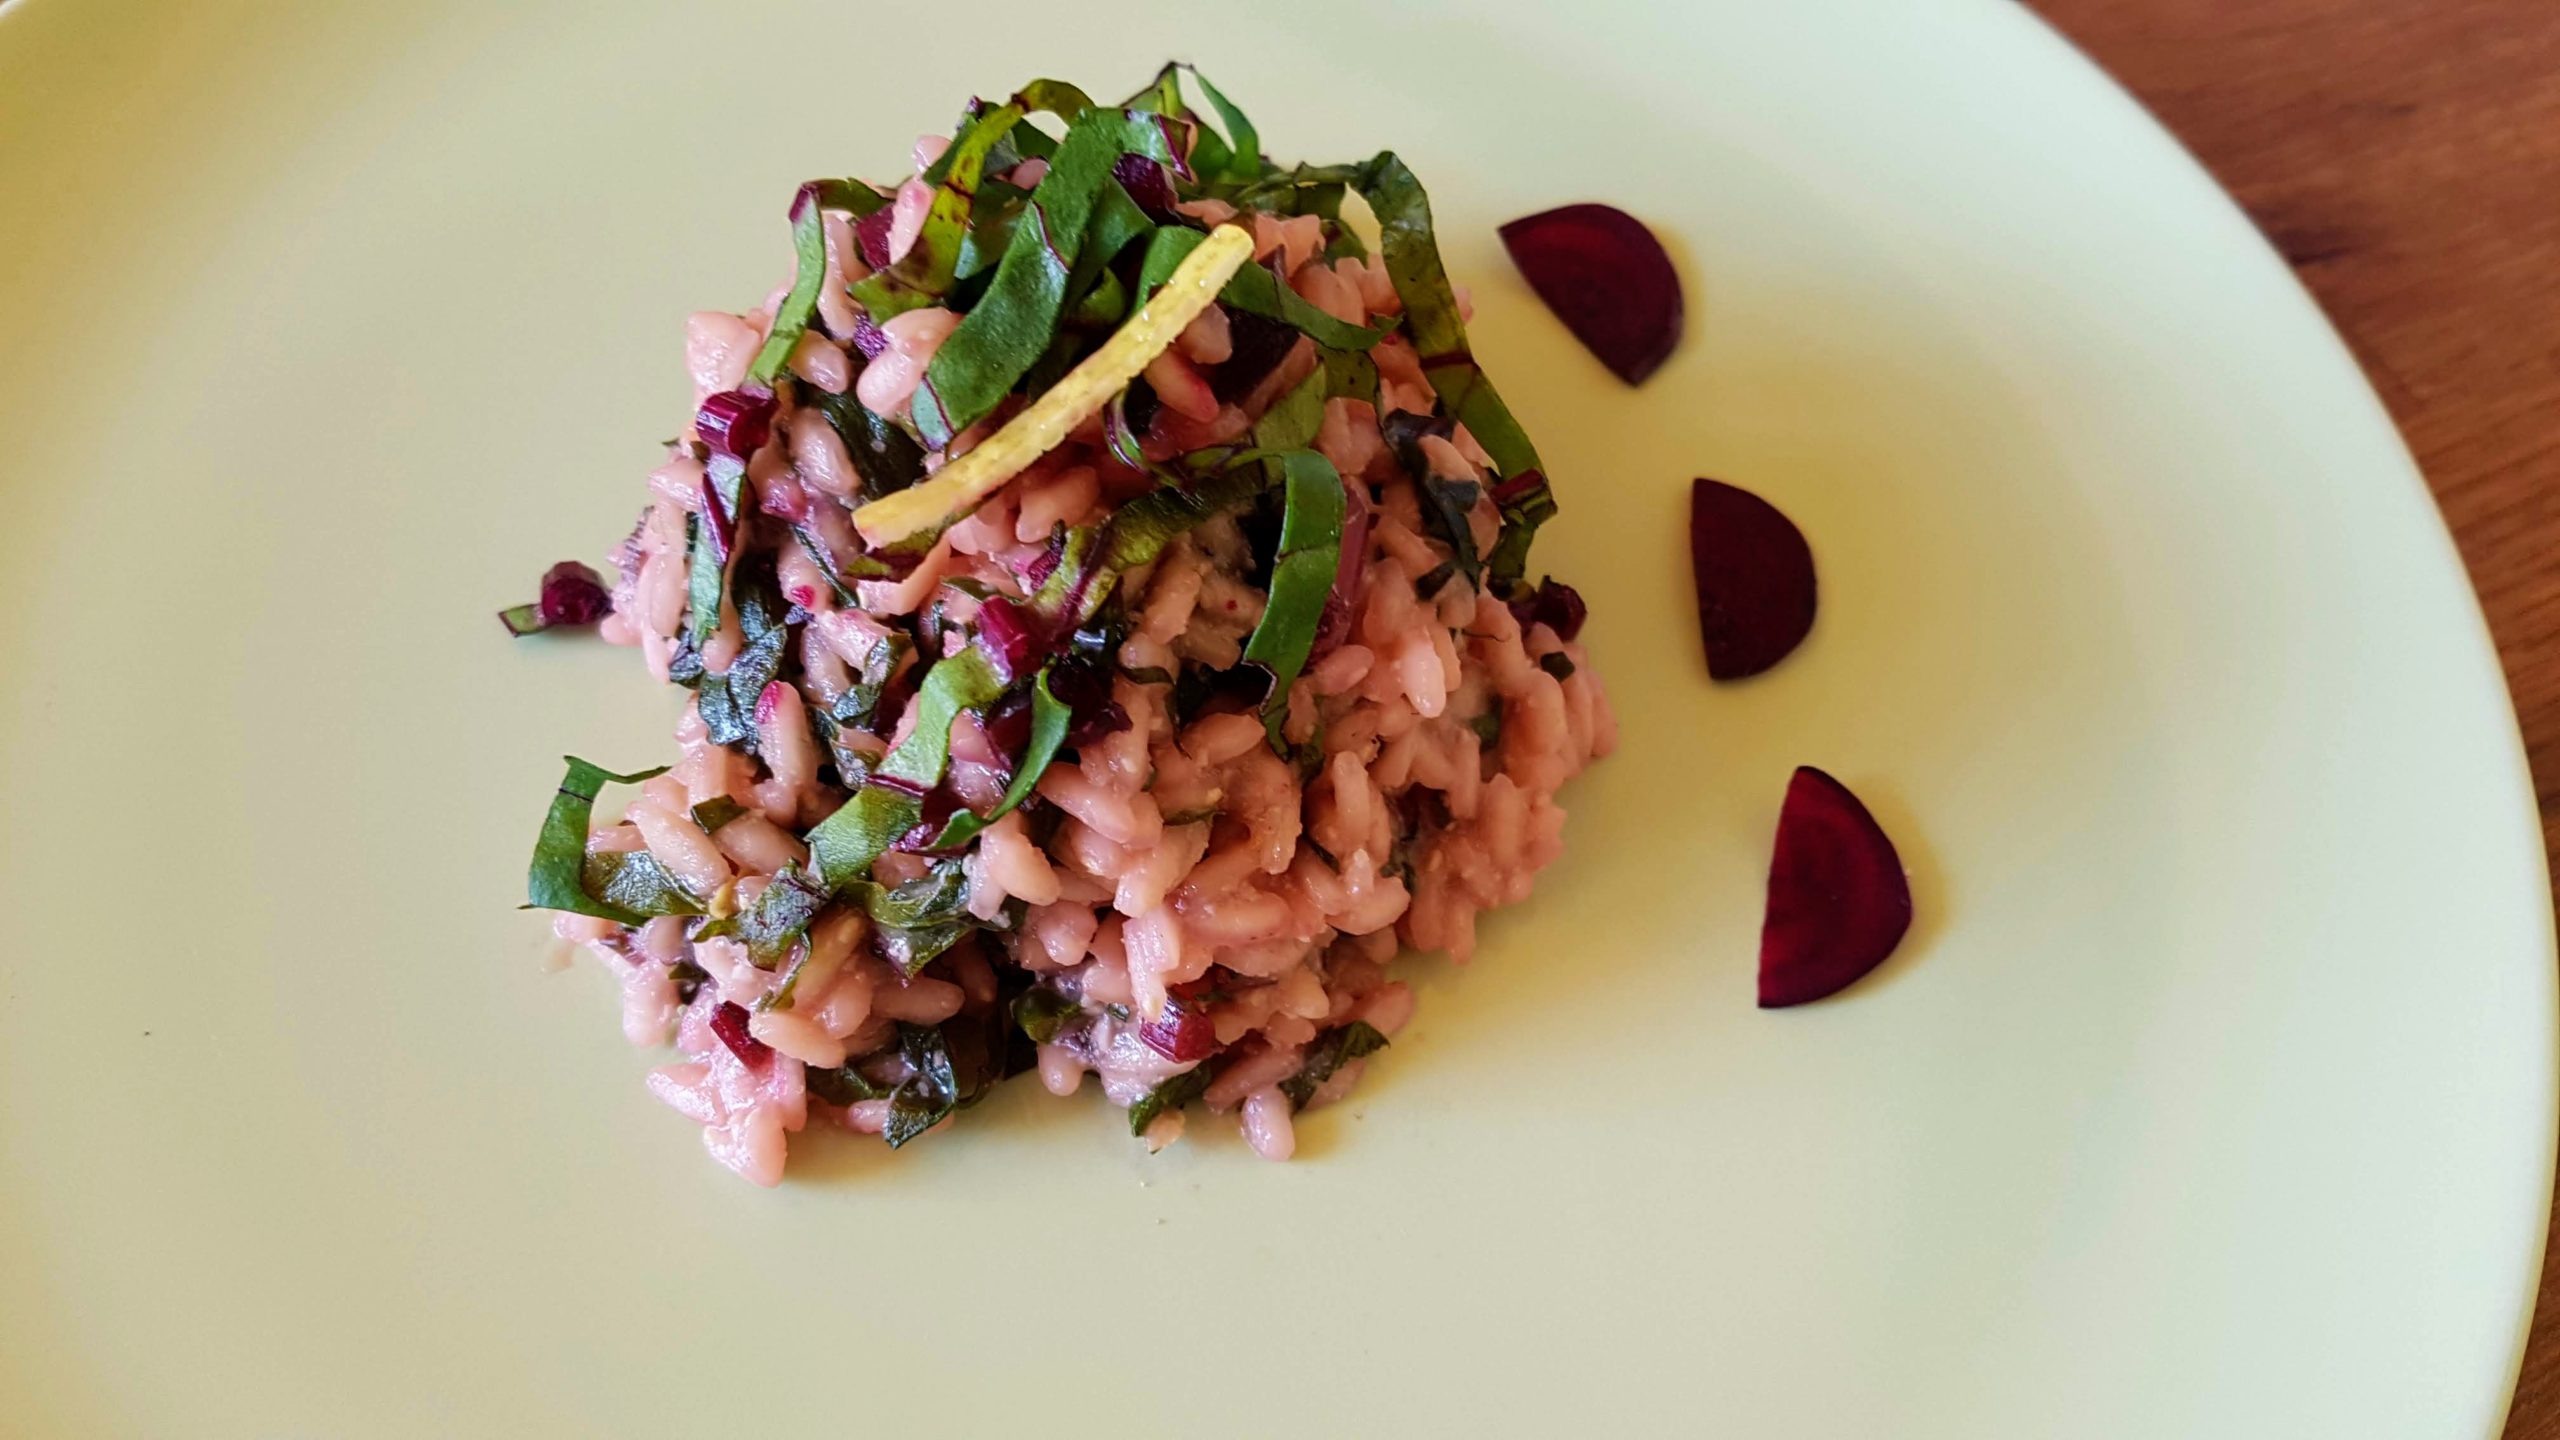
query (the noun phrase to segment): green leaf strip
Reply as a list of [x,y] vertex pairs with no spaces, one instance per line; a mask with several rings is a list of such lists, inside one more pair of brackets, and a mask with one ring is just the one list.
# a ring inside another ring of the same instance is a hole
[[930,848],[937,850],[953,849],[972,841],[979,833],[1027,801],[1039,779],[1061,750],[1072,714],[1070,707],[1057,699],[1050,688],[1048,669],[1044,667],[1034,680],[1032,722],[1027,748],[998,804],[984,817],[963,809],[953,814]]
[[650,917],[589,895],[583,883],[586,851],[594,802],[606,783],[636,784],[665,773],[667,766],[629,774],[616,774],[573,756],[566,758],[567,771],[551,803],[539,833],[528,874],[528,907],[561,910],[636,925]]
[[1309,1102],[1316,1090],[1342,1066],[1375,1053],[1389,1045],[1388,1037],[1364,1021],[1356,1022],[1324,1032],[1310,1044],[1300,1071],[1280,1087],[1295,1109],[1301,1109]]
[[[1123,152],[1167,161],[1175,155],[1162,117],[1139,112],[1094,108],[1077,116],[1026,207],[987,290],[933,357],[912,399],[910,416],[927,449],[942,449],[961,431],[993,411],[1046,350],[1065,310],[1071,278],[1104,187],[1116,185],[1111,169]],[[959,179],[962,167],[955,165],[946,187]]]
[[973,646],[934,664],[911,703],[917,708],[917,721],[904,742],[885,758],[873,777],[842,806],[806,836],[819,877],[831,893],[867,876],[872,862],[921,820],[921,798],[940,783],[947,768],[950,726],[961,711],[984,706],[999,697],[1006,686],[980,649]]
[[747,372],[752,382],[769,388],[782,372],[795,345],[807,329],[815,315],[826,270],[825,242],[818,182],[809,182],[799,188],[790,210],[797,264],[794,284],[774,314],[767,338]]
[[945,152],[931,205],[910,249],[901,258],[851,286],[851,295],[878,322],[940,301],[951,289],[987,155],[1025,113],[1019,105],[1008,104],[981,115]]
[[1530,440],[1473,357],[1436,243],[1428,200],[1418,180],[1393,152],[1382,152],[1362,168],[1357,184],[1378,219],[1385,264],[1404,307],[1406,326],[1427,379],[1451,415],[1462,424],[1493,459],[1514,502],[1505,507],[1505,534],[1494,552],[1493,579],[1504,584],[1519,579],[1535,529],[1555,512],[1554,502],[1543,481],[1544,468]]
[[1302,671],[1316,637],[1339,564],[1346,505],[1343,483],[1334,467],[1314,450],[1296,450],[1280,457],[1285,506],[1265,610],[1243,650],[1243,658],[1262,665],[1272,673],[1272,689],[1264,705],[1265,722],[1276,748],[1283,748],[1279,733],[1286,714],[1289,689]]
[[[1268,268],[1250,264],[1238,270],[1221,290],[1219,300],[1236,309],[1286,323],[1328,349],[1362,351],[1376,345],[1389,332],[1341,322],[1300,296]],[[1174,270],[1205,237],[1202,232],[1169,225],[1153,233],[1140,268],[1137,297],[1141,303],[1164,284]]]

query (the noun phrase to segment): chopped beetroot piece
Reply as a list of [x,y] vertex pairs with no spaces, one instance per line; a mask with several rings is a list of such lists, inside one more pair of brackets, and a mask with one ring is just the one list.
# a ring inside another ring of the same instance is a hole
[[709,1024],[714,1033],[742,1064],[751,1070],[761,1071],[768,1067],[773,1051],[750,1033],[748,1013],[739,1005],[723,1002],[713,1013]]
[[992,596],[982,602],[977,613],[978,643],[1003,679],[1010,681],[1028,673],[1039,657],[1045,640],[1038,623],[1027,611],[1005,596]]
[[1759,963],[1758,994],[1761,1008],[1782,1008],[1831,996],[1871,971],[1893,952],[1911,925],[1913,910],[1908,880],[1894,845],[1863,804],[1833,777],[1811,766],[1795,770],[1782,809],[1773,850]]
[[889,348],[891,343],[885,332],[871,317],[867,311],[857,309],[853,331],[849,341],[866,362],[875,359]]
[[1511,221],[1499,229],[1503,243],[1538,297],[1599,360],[1629,385],[1641,384],[1667,360],[1679,343],[1684,325],[1684,300],[1678,276],[1657,239],[1635,218],[1604,204],[1576,204]]
[[611,609],[610,594],[596,571],[579,561],[562,561],[545,573],[540,586],[540,607],[543,618],[549,625],[584,625],[601,621]]
[[890,242],[896,207],[892,204],[882,206],[855,223],[854,230],[858,248],[866,264],[873,270],[886,269],[891,263]]
[[[1213,395],[1221,403],[1234,403],[1254,390],[1288,355],[1300,338],[1300,331],[1286,322],[1227,307],[1232,347],[1228,359],[1211,368],[1209,380]],[[1141,417],[1133,413],[1131,419],[1143,432],[1153,415]]]
[[772,393],[757,386],[717,393],[703,400],[696,417],[696,434],[711,450],[743,460],[750,458],[768,440],[776,401]]
[[1546,623],[1561,639],[1569,641],[1577,638],[1587,619],[1587,606],[1575,588],[1549,578],[1543,580],[1537,590],[1525,597],[1511,602],[1509,608],[1524,631],[1533,623]]
[[1741,679],[1768,670],[1791,652],[1810,631],[1816,613],[1816,577],[1810,549],[1798,528],[1767,501],[1736,487],[1701,477],[1693,485],[1689,538],[1698,611],[1709,674],[1717,680]]
[[932,855],[949,853],[938,847],[937,843],[951,818],[965,809],[956,793],[946,783],[923,795],[920,802],[919,821],[895,841],[891,848],[901,853]]
[[1112,174],[1143,211],[1160,223],[1174,220],[1177,198],[1170,178],[1162,164],[1148,157],[1134,153],[1123,153],[1114,164]]
[[577,561],[563,561],[550,568],[541,579],[536,602],[499,611],[499,617],[510,634],[519,638],[557,627],[590,625],[599,622],[611,611],[611,597],[597,572]]
[[1180,1063],[1204,1059],[1218,1048],[1213,1024],[1205,1013],[1168,1002],[1160,1018],[1144,1023],[1139,1032],[1140,1041],[1167,1059]]
[[1336,575],[1324,603],[1310,660],[1329,654],[1351,636],[1364,594],[1371,512],[1365,483],[1346,483],[1346,511],[1338,554]]

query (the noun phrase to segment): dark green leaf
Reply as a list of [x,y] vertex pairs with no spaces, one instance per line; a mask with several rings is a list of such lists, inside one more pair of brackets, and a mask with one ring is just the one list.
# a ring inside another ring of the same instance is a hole
[[1482,585],[1482,563],[1476,552],[1474,534],[1469,517],[1483,494],[1478,482],[1425,474],[1418,486],[1425,523],[1452,551],[1452,563],[1475,587]]
[[1261,179],[1226,198],[1241,209],[1281,214],[1321,213],[1318,192],[1367,184],[1377,162],[1365,162],[1318,166],[1301,163],[1288,171],[1267,171]]
[[[851,685],[835,699],[826,717],[840,726],[868,727],[872,721],[880,701],[904,656],[913,649],[913,642],[904,634],[894,632],[877,640],[865,658]],[[859,775],[845,769],[843,749],[836,736],[830,734],[831,745],[838,750],[839,770],[844,773],[848,788],[859,782]],[[867,775],[870,768],[865,764],[858,774]]]
[[806,836],[820,875],[830,892],[866,875],[873,860],[920,820],[921,806],[917,797],[939,784],[947,767],[950,724],[962,710],[982,707],[1001,695],[1005,686],[979,648],[974,646],[934,664],[914,698],[918,718],[906,741],[884,759],[874,779]]
[[810,182],[800,187],[790,211],[797,265],[794,283],[775,313],[766,339],[749,368],[748,379],[769,388],[782,373],[791,352],[815,315],[826,271],[826,257],[819,182]]
[[717,629],[720,603],[725,582],[725,565],[716,546],[707,535],[708,526],[699,514],[689,514],[686,519],[688,553],[687,620],[681,639],[695,649]]
[[1281,747],[1280,729],[1287,713],[1288,691],[1303,668],[1318,631],[1338,567],[1346,504],[1342,481],[1332,465],[1312,450],[1296,450],[1281,457],[1285,505],[1265,610],[1243,650],[1244,659],[1263,665],[1272,675],[1272,689],[1262,708],[1274,748]]
[[1234,105],[1195,67],[1190,70],[1223,125],[1226,153],[1223,164],[1216,173],[1210,173],[1202,161],[1200,178],[1205,183],[1225,182],[1236,185],[1252,184],[1262,176],[1262,162],[1258,134],[1249,119]]
[[1153,1121],[1168,1110],[1178,1111],[1204,1094],[1222,1068],[1225,1056],[1211,1056],[1191,1070],[1165,1079],[1129,1107],[1128,1116],[1131,1135],[1142,1138]]
[[[1286,323],[1328,349],[1363,351],[1377,344],[1387,332],[1339,321],[1299,295],[1261,264],[1241,267],[1220,290],[1220,301],[1238,310]],[[1204,232],[1168,225],[1154,231],[1142,260],[1136,294],[1141,302],[1152,296],[1170,277],[1174,269],[1206,238]]]
[[[1125,311],[1129,296],[1107,267],[1134,243],[1153,234],[1157,226],[1114,178],[1101,187],[1088,227],[1088,233],[1078,253],[1064,293],[1068,304],[1078,309],[1077,322],[1089,326],[1097,322],[1080,314],[1105,280],[1120,294],[1120,308]],[[1117,313],[1101,323],[1117,323]]]
[[606,903],[587,893],[582,882],[593,804],[605,783],[636,784],[666,772],[666,766],[626,775],[615,774],[573,756],[566,758],[567,771],[552,800],[539,834],[528,875],[528,908],[564,910],[628,924],[638,924],[649,917]]
[[1284,452],[1305,451],[1314,444],[1323,422],[1327,397],[1327,375],[1319,369],[1276,401],[1254,425],[1250,435],[1255,448]]
[[[1154,560],[1171,540],[1212,518],[1245,503],[1266,486],[1259,467],[1245,466],[1198,479],[1187,487],[1160,487],[1122,506],[1105,523],[1095,556],[1096,567],[1111,578]],[[1082,613],[1089,616],[1103,597],[1092,595]]]
[[1449,438],[1455,423],[1447,417],[1426,417],[1399,410],[1382,417],[1380,430],[1389,447],[1415,486],[1426,529],[1452,551],[1452,562],[1471,584],[1481,586],[1482,567],[1469,518],[1482,495],[1482,487],[1474,480],[1436,474],[1420,444],[1425,437]]
[[973,840],[983,830],[1025,802],[1061,747],[1072,717],[1071,707],[1056,699],[1050,688],[1048,668],[1044,667],[1034,680],[1030,737],[1024,754],[1016,766],[1010,783],[993,810],[983,817],[965,810],[954,813],[931,846],[937,850],[952,850]]
[[1558,512],[1552,493],[1541,472],[1531,470],[1503,482],[1495,494],[1502,521],[1502,531],[1486,564],[1499,590],[1508,595],[1521,583],[1536,530]]
[[506,608],[498,613],[502,623],[511,636],[519,639],[551,628],[551,622],[543,616],[540,603],[529,603]]
[[[1048,159],[1057,152],[1057,144],[1029,120],[1014,120],[1014,126],[986,152],[986,174],[1003,174],[1027,159]],[[1014,96],[1014,114],[1031,115],[1042,110],[1070,121],[1094,102],[1063,79],[1035,79]],[[940,184],[952,170],[952,146],[946,146],[919,178],[926,184]],[[965,133],[989,112],[985,100],[970,100],[954,133]]]
[[690,812],[696,824],[707,834],[715,833],[722,827],[747,813],[747,807],[723,794],[693,805]]
[[926,476],[925,451],[902,427],[867,410],[850,387],[842,396],[816,392],[810,399],[839,434],[860,477],[862,497],[870,501],[910,487]]
[[1045,1044],[1052,1042],[1063,1025],[1083,1013],[1080,1003],[1044,986],[1028,989],[1012,1003],[1012,1016],[1017,1026],[1036,1043]]
[[[1040,78],[1027,83],[1016,95],[1015,102],[1027,113],[1051,113],[1071,123],[1094,104],[1085,91],[1070,83],[1049,78]],[[1052,153],[1023,149],[1023,155]]]
[[989,179],[982,182],[955,269],[955,280],[966,280],[994,266],[1000,259],[1030,192],[1003,181]]
[[1140,301],[1150,297],[1169,280],[1173,272],[1206,238],[1206,232],[1176,226],[1164,226],[1150,235],[1141,263],[1136,293]]
[[1496,704],[1466,722],[1468,726],[1479,737],[1481,750],[1490,750],[1498,745],[1503,723],[1502,711]]
[[1372,329],[1338,320],[1298,294],[1269,269],[1257,265],[1241,267],[1221,291],[1220,300],[1238,309],[1283,321],[1320,344],[1331,349],[1366,350],[1385,338],[1386,329]]
[[735,935],[746,944],[751,961],[760,969],[770,970],[786,956],[829,902],[829,894],[795,866],[786,865],[759,894],[754,904],[739,915]]
[[[1174,154],[1160,116],[1099,108],[1086,110],[1073,121],[1015,229],[990,286],[934,356],[911,401],[910,416],[927,448],[943,449],[956,434],[990,413],[1048,348],[1066,307],[1068,282],[1086,240],[1090,221],[1119,156],[1126,151],[1168,161]],[[946,187],[961,177],[957,165]]]
[[[688,516],[688,622],[685,636],[698,648],[718,629],[725,579],[743,531],[744,464],[733,456],[713,456],[706,469],[706,482],[712,498],[720,507],[720,516],[698,513]],[[721,538],[723,532],[732,538],[725,545]]]
[[674,984],[679,1007],[691,1006],[701,986],[709,981],[708,973],[690,959],[680,959],[669,967],[670,978]]
[[855,881],[839,893],[862,907],[878,926],[913,929],[971,918],[966,910],[968,883],[965,868],[958,857],[937,862],[924,875],[891,888],[866,879]]
[[1184,114],[1186,109],[1179,82],[1180,65],[1168,62],[1148,85],[1122,102],[1123,108],[1177,116]]
[[1436,244],[1427,196],[1408,168],[1391,152],[1382,152],[1364,167],[1358,183],[1379,222],[1385,263],[1405,310],[1405,323],[1429,383],[1453,417],[1486,449],[1503,479],[1523,490],[1514,503],[1504,504],[1505,532],[1494,553],[1494,579],[1506,584],[1519,578],[1536,528],[1555,512],[1537,451],[1474,359]]
[[1127,314],[1129,301],[1128,292],[1114,273],[1104,270],[1099,281],[1078,302],[1067,318],[1070,324],[1080,328],[1095,330],[1112,328],[1119,324]]
[[810,183],[816,187],[819,207],[844,212],[857,221],[892,203],[893,197],[882,193],[859,179],[830,179]]
[[1008,136],[1007,142],[1013,151],[1014,163],[1032,159],[1047,160],[1055,154],[1057,141],[1026,120],[1017,123]]
[[882,926],[875,930],[875,942],[883,958],[910,979],[978,927],[974,921],[947,921],[936,924],[909,928]]
[[891,1110],[883,1137],[893,1150],[919,1136],[953,1112],[960,1096],[949,1050],[939,1028],[900,1023],[900,1050],[913,1072],[891,1093]]
[[[1034,79],[1012,98],[1012,106],[1022,114],[1048,112],[1070,121],[1093,103],[1083,90],[1069,83],[1052,79]],[[1025,159],[1046,159],[1054,153],[1056,142],[1025,119],[1017,121],[988,153],[983,167],[986,174],[1002,174]],[[952,152],[948,147],[920,176],[929,185],[940,185],[952,165]],[[989,111],[984,100],[972,99],[957,129],[963,132]]]
[[951,289],[988,154],[1024,115],[1022,107],[1010,104],[985,113],[964,130],[938,161],[933,200],[912,247],[896,262],[851,285],[851,294],[877,322],[940,301]]
[[862,1061],[857,1059],[835,1068],[807,1067],[804,1073],[804,1082],[811,1095],[828,1104],[847,1106],[863,1101],[887,1098],[893,1093],[893,1088],[869,1079],[858,1068]]
[[1361,351],[1327,349],[1322,352],[1322,368],[1326,378],[1326,391],[1329,398],[1344,398],[1360,400],[1376,408],[1380,391],[1379,377],[1374,360]]
[[605,905],[629,913],[653,917],[672,915],[689,916],[704,914],[704,906],[646,849],[637,851],[588,853],[581,868],[582,887]]
[[[796,543],[827,580],[837,602],[846,608],[858,608],[858,593],[852,589],[849,579],[833,562],[824,545],[807,524],[794,522],[788,527]],[[854,559],[857,578],[885,578],[888,574],[887,567],[868,555],[856,555]]]
[[697,708],[713,743],[756,753],[756,708],[766,686],[778,677],[790,633],[786,618],[789,612],[773,573],[772,552],[759,548],[741,559],[732,589],[744,643],[727,672],[703,675],[697,685]]
[[1303,1108],[1316,1092],[1341,1066],[1366,1057],[1388,1046],[1387,1037],[1364,1021],[1356,1022],[1324,1032],[1310,1045],[1300,1072],[1280,1087],[1295,1109]]

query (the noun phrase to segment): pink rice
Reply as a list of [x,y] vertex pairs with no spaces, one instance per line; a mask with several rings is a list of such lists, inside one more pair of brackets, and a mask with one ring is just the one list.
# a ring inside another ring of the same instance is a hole
[[[1318,445],[1370,507],[1358,609],[1341,644],[1317,655],[1288,698],[1287,739],[1320,747],[1306,775],[1271,752],[1255,714],[1213,711],[1176,724],[1166,684],[1139,677],[1186,665],[1233,666],[1264,597],[1239,575],[1247,544],[1232,518],[1202,524],[1121,583],[1132,620],[1114,696],[1133,724],[1048,769],[1032,807],[991,825],[966,860],[971,913],[987,918],[1019,905],[1018,928],[976,933],[911,980],[877,953],[859,912],[831,911],[809,935],[788,1003],[760,1008],[777,987],[734,940],[686,941],[679,920],[636,927],[563,914],[558,932],[588,945],[623,983],[625,1031],[636,1044],[672,1044],[680,1058],[650,1073],[650,1091],[698,1125],[713,1157],[759,1185],[779,1182],[790,1136],[817,1120],[871,1134],[889,1122],[887,1101],[828,1105],[809,1094],[805,1072],[885,1053],[881,1079],[894,1079],[897,1026],[938,1024],[995,1002],[1001,972],[1022,972],[1083,1009],[1035,1058],[1046,1091],[1069,1097],[1092,1075],[1110,1103],[1125,1107],[1201,1061],[1173,1061],[1141,1036],[1172,1007],[1202,1011],[1224,1067],[1200,1097],[1267,1159],[1294,1153],[1296,1104],[1284,1088],[1322,1033],[1358,1019],[1391,1036],[1411,1020],[1415,995],[1386,968],[1405,949],[1471,959],[1482,912],[1522,900],[1564,843],[1560,787],[1617,743],[1607,694],[1583,647],[1456,578],[1420,593],[1448,560],[1366,402],[1330,401]],[[760,760],[716,746],[690,704],[676,734],[682,758],[591,841],[596,850],[646,849],[696,894],[743,898],[808,853],[798,834],[842,804],[806,716],[830,707],[888,624],[963,590],[1022,596],[1022,564],[1058,526],[1090,524],[1148,486],[1088,431],[1008,484],[902,580],[858,582],[859,606],[841,605],[812,560],[785,543],[779,562],[792,599],[813,613],[802,644],[756,706]],[[623,550],[608,638],[641,648],[652,673],[666,677],[683,620],[686,516],[701,504],[702,469],[691,433],[649,481],[653,502]],[[839,563],[851,553],[859,479],[840,439],[815,411],[792,411],[789,390],[748,479],[767,503],[786,493]],[[790,360],[806,383],[896,417],[957,315],[921,308],[887,322],[888,349],[869,362],[811,329]],[[1240,433],[1279,387],[1221,406],[1204,379],[1233,349],[1224,313],[1213,308],[1149,369],[1164,404],[1156,437],[1184,447],[1206,429]],[[1316,218],[1255,215],[1254,235],[1301,296],[1342,320],[1368,323],[1401,310],[1380,264],[1323,258]],[[739,384],[769,317],[703,312],[686,321],[685,361],[697,398]],[[1409,345],[1393,338],[1377,347],[1384,407],[1428,408],[1431,396]],[[955,783],[1000,790],[1006,764],[965,716],[954,733]],[[851,324],[840,286],[862,264],[842,215],[828,214],[828,328]],[[1422,445],[1432,469],[1472,475],[1484,452],[1464,430]],[[720,1005],[746,1008],[765,1063],[749,1065],[712,1031]],[[897,195],[892,250],[911,241],[931,192],[912,180]],[[723,796],[749,813],[707,836],[688,808]],[[1312,1104],[1338,1099],[1365,1067],[1354,1061],[1315,1087]],[[732,614],[703,656],[716,672],[739,645]],[[1172,1143],[1185,1123],[1175,1108],[1146,1130],[1150,1146]],[[1484,546],[1501,523],[1488,499],[1470,517]],[[875,757],[902,737],[894,732],[843,737]],[[678,1003],[681,967],[700,975],[690,1003]]]

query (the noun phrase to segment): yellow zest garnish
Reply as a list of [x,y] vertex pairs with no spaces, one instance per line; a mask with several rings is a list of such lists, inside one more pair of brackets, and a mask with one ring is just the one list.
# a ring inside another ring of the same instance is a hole
[[949,462],[928,480],[860,507],[852,517],[863,538],[873,546],[887,545],[959,520],[1025,468],[1051,450],[1128,385],[1210,305],[1228,281],[1253,256],[1253,238],[1237,225],[1220,225],[1179,263],[1161,289],[1097,349],[982,443]]

